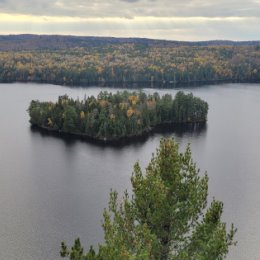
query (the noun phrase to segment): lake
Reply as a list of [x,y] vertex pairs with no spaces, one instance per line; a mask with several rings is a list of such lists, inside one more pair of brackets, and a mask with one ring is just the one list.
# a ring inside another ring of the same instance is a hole
[[[31,129],[27,109],[31,100],[36,99],[43,101],[56,101],[59,95],[67,94],[74,98],[84,98],[84,94],[96,96],[102,88],[71,88],[53,85],[25,84],[18,83],[14,84],[0,84],[0,210],[0,259],[47,259],[59,259],[60,242],[64,240],[70,245],[78,235],[85,246],[102,242],[103,232],[101,226],[103,208],[107,205],[110,188],[116,189],[121,193],[126,189],[130,189],[130,179],[134,163],[138,160],[142,167],[146,166],[159,144],[160,138],[173,136],[183,150],[187,144],[191,143],[193,157],[202,172],[207,171],[209,176],[209,202],[214,197],[224,202],[224,211],[223,218],[229,227],[232,221],[238,229],[237,237],[238,245],[230,250],[229,260],[260,259],[260,122],[259,118],[260,108],[260,84],[225,84],[182,89],[206,100],[209,104],[208,121],[206,127],[197,129],[180,129],[153,134],[137,142],[116,146],[99,145],[76,139],[66,139],[44,134]],[[147,93],[156,91],[161,94],[169,93],[174,95],[178,90],[144,89]],[[114,93],[119,89],[105,89]]]

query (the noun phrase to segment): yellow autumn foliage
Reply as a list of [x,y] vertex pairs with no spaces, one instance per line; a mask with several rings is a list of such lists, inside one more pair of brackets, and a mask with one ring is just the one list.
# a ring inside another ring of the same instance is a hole
[[81,111],[80,114],[80,119],[84,119],[85,118],[85,114],[84,111]]
[[128,118],[132,116],[134,113],[135,112],[131,106],[127,111],[127,116]]
[[136,105],[138,103],[139,99],[139,97],[135,95],[132,95],[128,97],[128,99],[131,103],[132,105]]
[[110,118],[113,122],[114,121],[116,117],[113,113],[112,115],[111,113]]
[[51,118],[49,116],[48,121],[48,126],[51,127],[53,126],[53,123]]
[[50,111],[53,109],[54,105],[52,102],[49,102],[48,109]]
[[122,110],[127,108],[128,107],[128,103],[127,102],[123,102],[119,104],[120,109]]
[[97,66],[96,69],[97,73],[99,73],[99,74],[103,72],[104,71],[103,67],[99,66]]
[[101,99],[102,100],[98,100],[98,104],[99,103],[101,107],[104,107],[108,105],[110,103],[108,101]]

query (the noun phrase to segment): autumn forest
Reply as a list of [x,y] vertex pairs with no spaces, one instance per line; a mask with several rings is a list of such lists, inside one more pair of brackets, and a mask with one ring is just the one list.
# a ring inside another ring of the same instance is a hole
[[31,124],[45,129],[90,137],[106,141],[129,137],[138,136],[150,131],[156,126],[161,124],[178,123],[197,123],[207,121],[208,104],[199,98],[195,97],[191,94],[184,94],[181,90],[177,93],[174,99],[168,94],[160,97],[158,93],[147,95],[143,92],[129,92],[125,91],[114,94],[106,92],[100,92],[97,98],[93,96],[87,97],[83,100],[75,100],[65,95],[59,97],[57,103],[49,102],[42,102],[35,100],[32,101],[28,110]]
[[198,42],[193,43],[140,39],[101,38],[95,37],[43,36],[23,35],[25,36],[0,36],[0,82],[29,82],[50,83],[73,86],[79,86],[115,84],[127,84],[140,83],[152,87],[159,85],[173,87],[177,85],[208,82],[260,82],[260,44],[256,42],[230,42],[226,41]]

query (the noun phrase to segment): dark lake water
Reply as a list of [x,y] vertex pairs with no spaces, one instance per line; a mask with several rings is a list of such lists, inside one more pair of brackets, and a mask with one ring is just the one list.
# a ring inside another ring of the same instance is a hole
[[[69,96],[82,98],[86,95],[97,95],[102,88],[70,88],[59,86],[15,83],[17,84],[0,84],[0,246],[0,259],[59,259],[59,247],[62,240],[72,243],[75,237],[80,236],[84,245],[95,244],[102,241],[102,230],[101,225],[103,208],[107,205],[110,188],[116,189],[120,192],[130,187],[130,178],[134,164],[138,159],[143,167],[147,165],[162,136],[173,136],[180,144],[181,151],[190,142],[193,156],[202,172],[207,170],[209,177],[209,199],[215,197],[224,202],[224,220],[228,225],[233,221],[238,228],[237,239],[239,244],[229,252],[229,260],[260,259],[260,112],[260,85],[234,84],[207,86],[183,90],[205,99],[209,104],[208,124],[205,128],[194,130],[184,129],[173,132],[156,133],[141,141],[118,147],[104,146],[73,139],[64,139],[42,134],[37,131],[32,131],[28,122],[27,106],[32,99],[55,101],[59,95],[68,94]],[[160,94],[167,93],[175,94],[177,90],[157,90]],[[144,89],[146,93],[155,90]],[[114,93],[115,89],[105,89]]]

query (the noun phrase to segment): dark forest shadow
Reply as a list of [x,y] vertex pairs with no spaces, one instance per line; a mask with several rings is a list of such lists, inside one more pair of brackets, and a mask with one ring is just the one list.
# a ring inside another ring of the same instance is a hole
[[65,144],[69,146],[73,145],[75,142],[79,141],[88,143],[102,147],[108,146],[113,147],[121,147],[135,144],[136,145],[145,143],[150,137],[160,134],[162,134],[162,137],[168,135],[175,134],[178,138],[188,134],[195,136],[199,136],[207,131],[207,123],[183,123],[181,124],[168,124],[160,125],[156,127],[151,131],[143,134],[139,136],[135,136],[122,138],[118,140],[109,141],[97,140],[97,139],[85,136],[79,136],[66,133],[62,133],[53,131],[46,130],[36,126],[31,126],[30,129],[33,134],[38,134],[45,138],[51,137],[64,140]]

